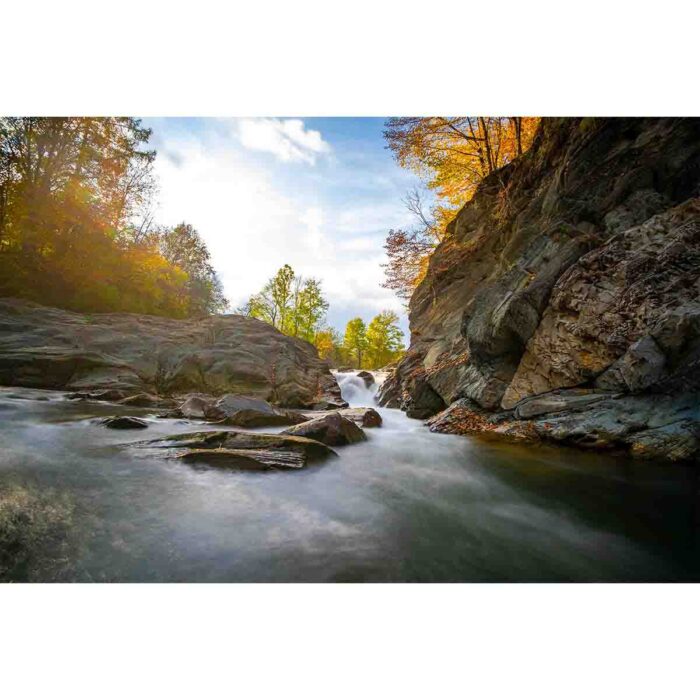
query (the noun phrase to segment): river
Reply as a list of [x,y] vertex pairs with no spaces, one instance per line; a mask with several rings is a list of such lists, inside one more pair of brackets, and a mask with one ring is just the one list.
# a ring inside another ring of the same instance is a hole
[[[49,522],[65,526],[66,546],[41,547],[40,536],[33,565],[15,571],[14,580],[249,582],[436,582],[699,581],[697,473],[689,467],[655,464],[555,447],[521,446],[481,439],[433,434],[419,421],[410,419],[398,410],[380,409],[384,426],[366,430],[368,441],[338,449],[341,458],[296,472],[248,473],[198,468],[132,448],[128,442],[201,428],[199,422],[156,418],[151,410],[66,400],[61,392],[8,388],[0,389],[0,491],[15,488],[49,499]],[[146,417],[151,425],[144,431],[111,431],[95,423],[94,417],[120,413]],[[337,374],[344,396],[352,405],[368,405],[375,392],[353,374]]]

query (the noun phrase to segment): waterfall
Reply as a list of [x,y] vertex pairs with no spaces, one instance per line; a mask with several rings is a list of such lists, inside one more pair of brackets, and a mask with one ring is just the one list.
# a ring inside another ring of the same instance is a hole
[[342,397],[352,407],[371,407],[376,405],[376,401],[375,397],[380,385],[376,381],[377,377],[373,374],[375,377],[375,382],[368,387],[363,378],[358,376],[356,372],[335,372],[334,374],[340,388]]

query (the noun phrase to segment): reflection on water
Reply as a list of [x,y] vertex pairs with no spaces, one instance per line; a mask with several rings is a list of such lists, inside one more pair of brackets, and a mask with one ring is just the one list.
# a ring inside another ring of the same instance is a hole
[[[367,430],[368,442],[338,449],[342,458],[295,473],[244,473],[193,469],[177,461],[131,449],[128,442],[202,427],[198,422],[155,418],[148,409],[120,408],[101,403],[64,401],[60,393],[15,389],[0,390],[0,487],[17,482],[71,498],[73,526],[78,529],[80,547],[71,550],[71,579],[90,581],[650,581],[699,579],[697,528],[697,478],[691,468],[651,464],[549,447],[533,448],[431,433],[420,423],[395,410],[379,409],[385,422],[382,428]],[[151,422],[145,431],[110,431],[92,421],[96,415],[139,414]],[[353,405],[366,405],[375,390],[354,376],[338,375],[345,397]]]

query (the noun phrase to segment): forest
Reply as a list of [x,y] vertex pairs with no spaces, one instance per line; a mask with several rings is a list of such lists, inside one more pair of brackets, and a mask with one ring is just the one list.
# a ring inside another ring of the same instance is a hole
[[4,117],[0,119],[0,296],[16,296],[77,311],[100,312],[135,312],[183,318],[223,311],[228,306],[205,244],[194,227],[184,222],[172,228],[155,226],[151,213],[157,186],[153,173],[155,151],[147,149],[151,131],[142,127],[139,120],[129,117],[94,118],[90,117]]
[[360,369],[379,369],[400,359],[403,353],[403,333],[398,326],[398,315],[388,309],[378,314],[367,324],[359,317],[349,320],[343,335],[326,323],[326,315],[329,305],[323,295],[321,280],[296,275],[290,265],[284,265],[264,286],[260,292],[251,296],[246,304],[237,310],[238,313],[265,321],[287,335],[303,339],[315,345],[321,357],[337,368],[347,365]]

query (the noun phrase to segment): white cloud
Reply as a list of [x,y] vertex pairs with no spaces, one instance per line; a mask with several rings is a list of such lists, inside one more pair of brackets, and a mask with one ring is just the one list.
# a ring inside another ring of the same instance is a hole
[[[165,225],[174,225],[184,220],[192,224],[206,241],[232,307],[237,308],[286,262],[299,274],[320,279],[330,306],[329,321],[342,331],[349,318],[361,314],[366,320],[385,307],[403,313],[401,304],[391,291],[382,288],[383,231],[400,224],[405,212],[397,195],[395,204],[381,202],[374,206],[325,199],[315,188],[296,187],[297,177],[291,185],[274,180],[276,169],[268,164],[265,168],[241,146],[236,132],[229,129],[170,133],[159,127],[164,141],[159,147],[161,155],[167,150],[168,156],[155,159],[160,185],[160,206],[155,219]],[[307,165],[299,177],[310,174]]]
[[331,149],[329,144],[323,138],[319,131],[305,128],[303,120],[297,119],[263,118],[259,119],[243,119],[237,120],[239,141],[245,148],[271,153],[284,162],[303,162],[313,166],[318,156],[329,153]]

